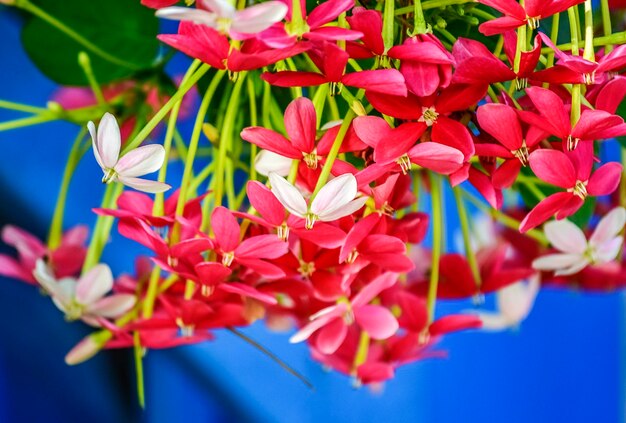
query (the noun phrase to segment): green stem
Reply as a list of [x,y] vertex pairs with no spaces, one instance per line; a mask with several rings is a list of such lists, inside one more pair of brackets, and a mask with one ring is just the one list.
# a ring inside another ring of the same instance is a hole
[[27,11],[41,19],[63,33],[94,54],[107,61],[126,68],[134,70],[139,70],[140,68],[135,64],[119,58],[105,51],[90,41],[58,19],[51,15],[47,12],[32,3],[28,0],[17,0],[15,6]]
[[465,253],[469,265],[478,288],[482,284],[480,272],[476,257],[471,244],[471,237],[469,223],[468,214],[462,195],[462,188],[457,186],[453,188],[454,195],[460,221],[463,238]]
[[412,35],[426,34],[428,32],[426,23],[421,2],[421,0],[413,0],[414,6],[414,30]]
[[433,221],[432,252],[432,263],[427,299],[428,321],[430,323],[434,322],[436,300],[439,280],[439,264],[442,247],[443,225],[442,206],[443,200],[440,177],[435,172],[430,172],[432,217]]
[[[422,3],[422,10],[426,10],[440,8],[447,6],[454,5],[458,5],[475,2],[473,0],[433,0]],[[406,6],[395,10],[395,15],[402,15],[414,12],[414,6]]]
[[134,355],[136,371],[136,379],[138,400],[141,407],[143,410],[145,407],[145,392],[144,383],[143,360],[143,349],[141,345],[140,336],[139,332],[135,331],[133,334],[134,348]]
[[46,108],[42,108],[23,104],[4,100],[0,100],[0,108],[12,110],[29,113],[38,114],[47,113],[51,111]]
[[[226,71],[220,70],[214,76],[204,95],[197,114],[186,157],[176,210],[176,216],[182,216],[187,199],[188,189],[192,176],[193,165],[200,137],[202,133],[202,128],[208,108],[218,86]],[[172,229],[172,234],[169,243],[174,244],[179,241],[180,231],[180,224],[175,223]]]
[[[603,32],[606,37],[610,36],[612,32],[612,26],[608,0],[601,0],[601,8],[602,18]],[[605,53],[607,54],[611,52],[613,48],[612,44],[607,44],[605,48]]]
[[56,115],[49,112],[33,116],[9,121],[0,123],[0,132],[19,128],[31,126],[47,122],[53,121],[59,119]]
[[[254,83],[252,78],[248,78],[246,82],[247,82],[247,88],[249,101],[250,115],[250,123],[253,127],[258,125],[258,115]],[[256,169],[254,165],[257,152],[257,148],[256,144],[250,143],[250,171],[249,175],[251,180],[257,180],[257,174]]]
[[[553,44],[557,46],[558,40],[559,29],[560,23],[560,13],[555,13],[552,18],[552,24],[550,38]],[[555,52],[551,50],[547,54],[547,63],[546,67],[549,68],[554,65]]]
[[392,48],[394,44],[394,39],[395,17],[394,11],[395,7],[395,0],[385,0],[384,4],[383,17],[383,29],[382,36],[385,48],[385,52]]
[[353,372],[356,373],[358,367],[365,363],[367,360],[368,353],[370,341],[370,337],[367,332],[361,331],[358,344],[357,350],[354,358],[353,365]]
[[570,27],[571,47],[571,51],[572,55],[579,56],[579,48],[578,25],[578,20],[576,14],[577,6],[573,6],[568,9],[568,16]]
[[[183,85],[182,83],[177,91],[168,101],[150,120],[143,128],[125,147],[121,155],[137,147],[149,136],[152,131],[164,118],[167,114],[174,106],[197,82],[210,68],[210,66],[203,63]],[[191,67],[197,67],[201,62],[197,60],[192,63]]]
[[60,244],[62,236],[62,230],[64,213],[69,185],[76,168],[86,150],[82,149],[81,146],[87,132],[87,128],[83,127],[73,142],[65,169],[63,175],[60,189],[57,198],[51,225],[48,237],[48,248],[52,250],[56,249]]
[[593,43],[594,33],[593,21],[592,0],[585,0],[584,6],[585,28],[585,42],[584,53],[583,57],[587,60],[591,61],[595,61],[595,55]]
[[78,62],[81,67],[96,98],[98,104],[102,106],[107,106],[107,102],[99,85],[96,78],[92,68],[90,58],[86,52],[81,51],[78,56]]
[[331,170],[345,136],[352,121],[356,116],[353,110],[349,109],[345,116],[340,128],[333,143],[321,172],[313,193],[310,199],[311,203],[319,191],[326,183],[330,175]]

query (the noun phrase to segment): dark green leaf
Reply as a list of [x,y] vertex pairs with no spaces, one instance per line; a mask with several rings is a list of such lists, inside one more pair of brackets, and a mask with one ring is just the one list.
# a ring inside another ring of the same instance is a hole
[[140,70],[148,68],[153,64],[158,51],[158,21],[153,11],[141,5],[139,1],[121,0],[109,0],[102,2],[79,0],[39,0],[32,3],[74,31],[96,47],[97,51],[80,43],[41,18],[34,16],[26,23],[22,31],[22,42],[26,51],[37,67],[48,77],[58,83],[65,85],[87,85],[87,80],[77,60],[79,52],[84,51],[89,55],[96,79],[102,84],[131,75]]

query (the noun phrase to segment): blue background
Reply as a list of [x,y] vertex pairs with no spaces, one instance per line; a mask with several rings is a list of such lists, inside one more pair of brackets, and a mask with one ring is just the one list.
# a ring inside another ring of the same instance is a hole
[[[128,351],[104,352],[82,365],[68,368],[63,361],[64,354],[89,331],[80,323],[67,324],[48,298],[39,295],[34,287],[11,280],[1,279],[0,288],[0,422],[71,422],[180,421],[195,422],[362,422],[375,421],[450,422],[624,422],[624,310],[622,293],[600,294],[544,290],[540,293],[533,311],[520,330],[500,334],[464,333],[448,337],[439,347],[449,351],[449,358],[425,361],[400,368],[395,379],[387,383],[381,393],[364,388],[354,390],[349,379],[334,372],[328,373],[310,359],[305,345],[289,345],[288,334],[269,333],[261,322],[244,331],[283,358],[312,381],[316,388],[312,392],[257,351],[229,333],[218,332],[216,342],[164,351],[150,351],[146,358],[147,407],[143,413],[136,404],[132,357]],[[12,223],[45,238],[66,158],[78,128],[68,123],[59,122],[0,133],[0,225]],[[0,98],[43,107],[57,87],[40,74],[30,63],[19,44],[19,19],[0,8]],[[88,153],[72,183],[66,221],[93,224],[96,219],[89,209],[98,206],[102,193],[99,168]],[[103,259],[117,272],[131,272],[135,246],[114,233]],[[448,228],[458,227],[453,201],[448,198]],[[0,123],[23,115],[0,109]],[[438,311],[467,308],[468,304],[444,304]],[[175,165],[168,178],[171,182],[180,177]]]

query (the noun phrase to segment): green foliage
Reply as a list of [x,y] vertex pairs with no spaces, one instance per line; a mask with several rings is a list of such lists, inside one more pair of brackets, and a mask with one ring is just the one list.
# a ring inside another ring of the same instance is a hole
[[102,2],[79,0],[32,0],[35,5],[88,42],[91,46],[80,42],[55,26],[38,16],[31,17],[26,23],[22,31],[22,43],[27,53],[37,67],[48,77],[59,84],[68,85],[87,85],[87,80],[77,60],[79,52],[84,51],[89,55],[96,78],[99,83],[106,83],[129,76],[138,71],[146,69],[153,65],[158,51],[158,21],[153,11],[141,5],[139,1],[119,0],[109,0]]

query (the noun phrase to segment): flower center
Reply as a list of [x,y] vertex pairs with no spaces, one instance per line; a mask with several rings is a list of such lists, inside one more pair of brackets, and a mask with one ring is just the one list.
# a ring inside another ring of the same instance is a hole
[[224,35],[228,35],[229,30],[232,22],[232,19],[224,17],[218,17],[216,21],[216,27],[217,31]]
[[315,263],[313,262],[305,262],[302,260],[300,260],[300,265],[298,269],[299,273],[304,277],[307,278],[311,276],[315,271]]
[[309,211],[309,212],[306,213],[305,218],[305,228],[309,230],[313,228],[315,221],[319,219],[319,216],[318,216],[313,213]]
[[104,175],[102,178],[102,183],[108,184],[115,180],[117,176],[117,175],[116,171],[112,168],[107,168],[104,173]]
[[577,180],[575,186],[567,190],[567,192],[570,192],[579,197],[583,202],[588,194],[586,186],[587,186],[588,181],[583,181]]
[[522,145],[519,149],[513,151],[513,149],[511,152],[521,163],[523,166],[527,166],[528,163],[529,153],[524,139]]
[[590,73],[584,73],[583,76],[583,80],[586,85],[591,85],[595,84],[595,71],[594,71]]
[[411,168],[411,162],[409,156],[406,153],[397,160],[397,162],[400,166],[402,173],[406,175],[410,170]]
[[528,87],[528,78],[517,78],[517,76],[515,80],[516,90],[518,91],[522,90]]
[[330,95],[334,97],[336,95],[341,93],[343,85],[339,82],[330,82]]
[[566,146],[568,151],[572,151],[575,150],[580,140],[579,138],[573,138],[571,134],[570,134],[567,139],[567,144]]
[[422,115],[418,120],[418,121],[423,122],[425,122],[427,126],[431,126],[436,122],[439,115],[439,114],[434,107],[422,107]]
[[281,226],[277,227],[277,237],[283,241],[287,241],[289,234],[289,227],[285,224],[287,223],[283,223]]
[[353,249],[349,254],[346,260],[347,263],[352,264],[355,262],[359,255],[359,252],[355,249]]
[[539,27],[541,16],[532,17],[528,17],[527,15],[527,22],[528,26],[532,29],[538,29]]
[[65,308],[65,319],[68,321],[74,321],[79,319],[83,315],[84,309],[84,305],[79,303],[75,300],[72,300],[70,304]]
[[228,253],[223,253],[222,258],[222,264],[227,267],[229,267],[232,263],[234,259],[234,252],[226,252]]
[[182,318],[179,317],[175,319],[176,323],[179,327],[181,332],[182,337],[189,337],[193,336],[194,329],[194,325],[187,325],[183,322]]
[[318,163],[318,159],[319,157],[316,152],[315,148],[312,152],[308,153],[302,153],[303,155],[303,159],[306,165],[311,169],[317,169]]

